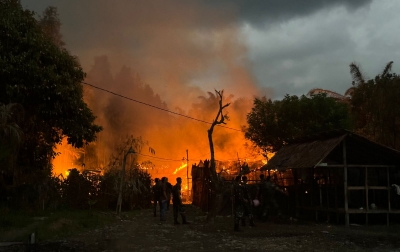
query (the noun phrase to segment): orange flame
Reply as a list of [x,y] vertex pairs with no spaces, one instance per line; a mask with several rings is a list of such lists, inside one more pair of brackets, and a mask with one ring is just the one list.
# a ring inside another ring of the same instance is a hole
[[180,167],[176,168],[176,169],[173,173],[174,175],[181,170],[187,167],[187,164],[185,163],[183,163]]

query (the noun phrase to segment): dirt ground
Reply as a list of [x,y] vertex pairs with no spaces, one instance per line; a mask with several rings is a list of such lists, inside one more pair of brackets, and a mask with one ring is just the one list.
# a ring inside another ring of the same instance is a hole
[[273,218],[265,223],[256,222],[256,227],[241,227],[240,232],[233,232],[233,216],[217,217],[214,224],[205,224],[204,215],[196,207],[188,206],[187,211],[189,225],[173,225],[172,210],[167,213],[168,217],[166,222],[160,223],[159,218],[153,217],[152,211],[148,209],[138,211],[133,214],[126,214],[109,226],[89,231],[64,240],[40,243],[34,246],[18,245],[0,247],[0,251],[81,251],[85,252],[98,251],[110,252],[115,251],[289,251],[400,251],[400,226],[352,226],[348,228],[343,226],[326,223],[320,223],[293,221],[288,218],[279,219]]

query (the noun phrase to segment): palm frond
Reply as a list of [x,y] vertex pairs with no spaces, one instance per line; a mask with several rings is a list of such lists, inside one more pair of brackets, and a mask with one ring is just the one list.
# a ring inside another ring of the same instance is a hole
[[0,104],[0,136],[1,136],[10,141],[19,144],[22,140],[23,131],[18,124],[22,120],[24,112],[22,105],[15,103],[11,103],[9,104]]
[[383,71],[382,72],[381,76],[384,77],[391,72],[393,61],[389,61],[391,62],[387,63]]
[[364,76],[363,75],[361,71],[359,66],[354,62],[353,61],[350,65],[350,73],[352,76],[353,81],[353,85],[358,85],[365,82]]

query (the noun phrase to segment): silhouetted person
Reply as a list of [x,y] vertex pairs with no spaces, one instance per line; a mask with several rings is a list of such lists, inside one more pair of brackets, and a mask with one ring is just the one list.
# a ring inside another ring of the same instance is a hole
[[179,176],[176,180],[177,182],[173,187],[172,191],[173,197],[172,199],[173,203],[173,208],[174,224],[180,224],[178,221],[178,214],[180,214],[182,219],[182,223],[184,224],[188,224],[187,220],[186,219],[185,209],[182,203],[181,192],[181,188],[182,180]]
[[243,208],[243,191],[240,184],[241,177],[237,176],[233,182],[232,187],[232,192],[231,190],[232,198],[233,209],[234,221],[234,231],[239,231],[239,223],[241,218],[242,220],[244,211]]
[[270,176],[268,176],[264,184],[265,186],[265,206],[264,210],[262,214],[262,220],[267,220],[270,213],[274,211],[275,212],[279,215],[281,215],[279,209],[278,203],[276,201],[275,192],[279,192],[285,195],[289,195],[284,191],[280,188],[272,181]]
[[261,174],[260,177],[260,181],[257,186],[257,190],[256,194],[255,199],[259,200],[260,203],[259,208],[258,215],[261,220],[265,220],[265,218],[267,215],[268,210],[267,207],[267,195],[266,180],[264,174]]
[[160,220],[165,222],[166,218],[167,200],[169,200],[169,198],[167,194],[167,184],[168,180],[165,176],[161,179],[160,192],[161,209],[160,216]]
[[160,209],[160,215],[161,213],[161,208],[160,193],[160,189],[161,183],[159,178],[155,178],[155,183],[152,188],[153,198],[153,213],[155,218],[157,215],[157,205],[159,205]]
[[167,211],[169,211],[170,204],[171,198],[172,188],[172,184],[168,182],[168,178],[167,181],[166,186],[168,199],[167,200]]
[[244,215],[242,219],[242,226],[245,226],[245,216],[248,216],[250,222],[250,226],[254,226],[254,224],[252,208],[253,201],[252,201],[247,185],[247,178],[246,176],[242,176],[242,181],[243,199],[243,203]]

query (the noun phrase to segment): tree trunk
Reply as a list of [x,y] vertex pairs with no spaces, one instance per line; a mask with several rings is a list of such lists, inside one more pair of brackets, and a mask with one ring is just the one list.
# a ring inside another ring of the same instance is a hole
[[214,223],[216,216],[220,210],[222,206],[223,200],[223,194],[222,189],[223,181],[219,177],[216,171],[216,166],[214,152],[214,148],[212,136],[214,127],[219,124],[225,124],[224,120],[227,119],[227,116],[223,115],[223,109],[230,105],[230,103],[223,105],[222,106],[223,91],[215,91],[220,98],[219,103],[219,110],[215,119],[211,125],[210,129],[208,131],[208,138],[209,142],[211,159],[210,162],[210,167],[209,167],[211,175],[211,192],[212,190],[211,199],[211,207],[207,215],[206,221],[210,223]]

